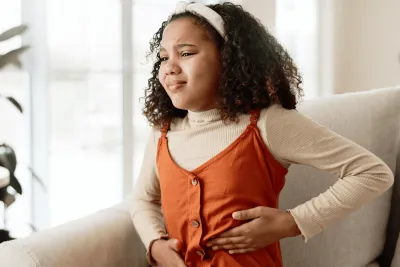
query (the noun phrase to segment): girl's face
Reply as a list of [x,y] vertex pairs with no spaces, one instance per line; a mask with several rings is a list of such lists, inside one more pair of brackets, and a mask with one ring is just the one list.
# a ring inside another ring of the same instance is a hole
[[205,29],[199,25],[195,24],[194,18],[180,18],[169,23],[164,31],[162,40],[160,53],[161,63],[158,76],[160,82],[166,91],[175,107],[179,109],[195,111],[202,111],[214,108],[216,107],[216,94],[218,86],[220,74],[219,52],[216,46]]

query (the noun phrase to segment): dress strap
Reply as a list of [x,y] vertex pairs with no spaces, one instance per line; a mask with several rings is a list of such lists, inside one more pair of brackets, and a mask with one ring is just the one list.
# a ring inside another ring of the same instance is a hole
[[257,122],[260,116],[261,109],[260,111],[260,109],[256,109],[251,112],[250,120],[250,124],[253,125],[257,125]]
[[170,122],[165,122],[162,124],[161,131],[162,134],[161,135],[162,137],[166,137],[167,134],[170,127]]

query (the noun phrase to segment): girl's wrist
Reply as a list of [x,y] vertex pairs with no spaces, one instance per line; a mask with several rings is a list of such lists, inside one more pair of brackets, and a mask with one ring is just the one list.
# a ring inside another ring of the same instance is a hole
[[164,241],[168,239],[167,235],[163,235],[158,239],[156,239],[151,242],[149,246],[148,251],[146,255],[148,263],[152,266],[158,266],[158,265],[155,255],[156,255],[157,247],[161,242],[166,242]]
[[285,216],[284,221],[285,226],[286,224],[287,233],[287,237],[294,237],[302,234],[293,216],[290,211],[286,211],[284,215]]
[[152,266],[157,266],[157,262],[155,260],[153,256],[154,252],[154,245],[156,242],[160,240],[161,239],[156,239],[152,241],[149,246],[146,255],[147,262]]

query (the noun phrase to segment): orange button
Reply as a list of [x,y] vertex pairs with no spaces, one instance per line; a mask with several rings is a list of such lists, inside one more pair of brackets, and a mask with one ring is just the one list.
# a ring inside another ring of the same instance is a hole
[[196,228],[198,228],[200,225],[201,224],[197,221],[195,220],[194,219],[191,223],[192,226]]
[[196,253],[200,256],[204,256],[204,252],[203,252],[199,250],[197,250]]
[[195,178],[191,180],[192,185],[196,186],[198,184],[198,180],[199,179]]

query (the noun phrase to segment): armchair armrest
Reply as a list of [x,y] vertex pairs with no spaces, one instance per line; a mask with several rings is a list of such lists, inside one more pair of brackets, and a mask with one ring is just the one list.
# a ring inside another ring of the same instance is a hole
[[145,256],[145,249],[140,239],[135,230],[129,214],[129,201],[127,200],[118,205],[95,213],[89,216],[52,228],[34,234],[29,237],[0,244],[0,266],[27,267],[75,267],[79,266],[108,267],[143,267],[148,266]]

